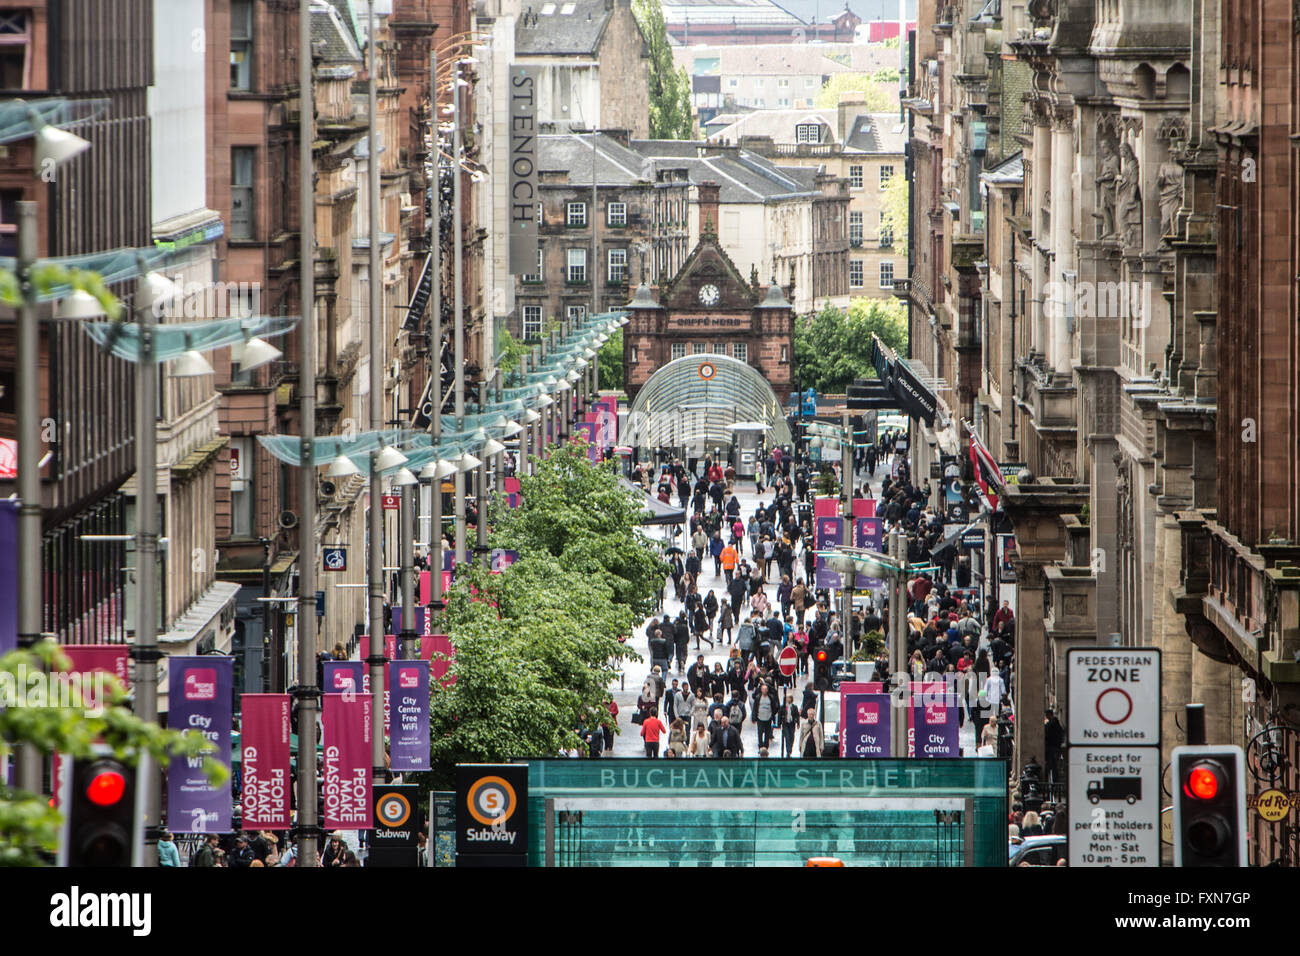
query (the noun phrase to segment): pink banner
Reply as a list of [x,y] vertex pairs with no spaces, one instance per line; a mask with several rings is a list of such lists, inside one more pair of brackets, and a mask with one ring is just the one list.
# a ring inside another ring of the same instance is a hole
[[854,517],[875,517],[877,503],[875,499],[867,498],[854,498],[852,502],[852,513]]
[[[77,645],[62,645],[61,649],[72,662],[65,673],[72,674],[88,674],[100,671],[113,675],[120,680],[125,688],[129,689],[128,665],[129,659],[129,645],[91,644]],[[62,754],[55,754],[52,766],[52,806],[58,808],[62,788],[66,759]]]
[[290,825],[290,698],[288,694],[246,694],[242,696],[241,767],[241,800],[243,827],[247,829],[287,829]]
[[[384,642],[384,655],[387,660],[392,660],[398,658],[397,649],[397,635],[393,634],[386,634]],[[361,635],[359,638],[359,659],[364,662],[369,655],[369,635]]]
[[425,659],[430,661],[432,677],[437,680],[445,689],[455,684],[455,675],[448,674],[455,655],[453,645],[447,635],[433,635],[428,641],[428,648],[431,653],[425,654]]
[[814,498],[814,517],[830,517],[839,516],[841,504],[839,497],[827,496],[819,496]]
[[325,694],[322,715],[324,763],[323,786],[324,804],[323,825],[327,830],[336,828],[368,830],[373,828],[371,805],[372,777],[372,713],[371,698],[366,695]]

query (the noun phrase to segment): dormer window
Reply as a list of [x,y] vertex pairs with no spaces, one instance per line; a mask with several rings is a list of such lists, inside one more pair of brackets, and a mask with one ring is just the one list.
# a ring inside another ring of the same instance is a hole
[[801,144],[806,143],[815,144],[820,143],[820,128],[818,124],[812,123],[805,124],[797,124],[796,129],[796,142]]

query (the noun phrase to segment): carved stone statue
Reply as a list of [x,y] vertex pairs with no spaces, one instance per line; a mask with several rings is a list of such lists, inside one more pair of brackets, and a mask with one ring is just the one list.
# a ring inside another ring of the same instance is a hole
[[1131,146],[1124,142],[1120,147],[1120,163],[1119,174],[1116,180],[1117,210],[1117,226],[1121,230],[1124,244],[1129,247],[1140,247],[1142,242],[1142,200],[1140,188],[1140,170],[1137,158]]
[[1176,224],[1177,213],[1182,204],[1184,183],[1182,168],[1171,162],[1161,163],[1157,179],[1161,220],[1161,236],[1169,236],[1173,234]]
[[1119,173],[1119,160],[1114,139],[1101,134],[1098,138],[1098,205],[1100,212],[1093,214],[1099,219],[1098,232],[1098,239],[1113,238],[1116,232],[1116,183]]

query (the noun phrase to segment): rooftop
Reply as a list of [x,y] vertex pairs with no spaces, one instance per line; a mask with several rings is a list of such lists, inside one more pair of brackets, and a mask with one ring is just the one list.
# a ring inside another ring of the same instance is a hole
[[524,55],[596,54],[612,12],[602,0],[526,0],[523,11],[515,22],[515,54]]

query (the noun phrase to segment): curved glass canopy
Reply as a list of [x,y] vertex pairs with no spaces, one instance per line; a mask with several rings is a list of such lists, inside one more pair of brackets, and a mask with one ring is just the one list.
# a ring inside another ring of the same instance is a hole
[[731,445],[735,425],[760,423],[767,426],[767,444],[790,445],[791,437],[780,402],[765,378],[747,363],[722,354],[696,354],[673,360],[656,371],[638,392],[629,413],[630,444],[644,448],[693,445]]

